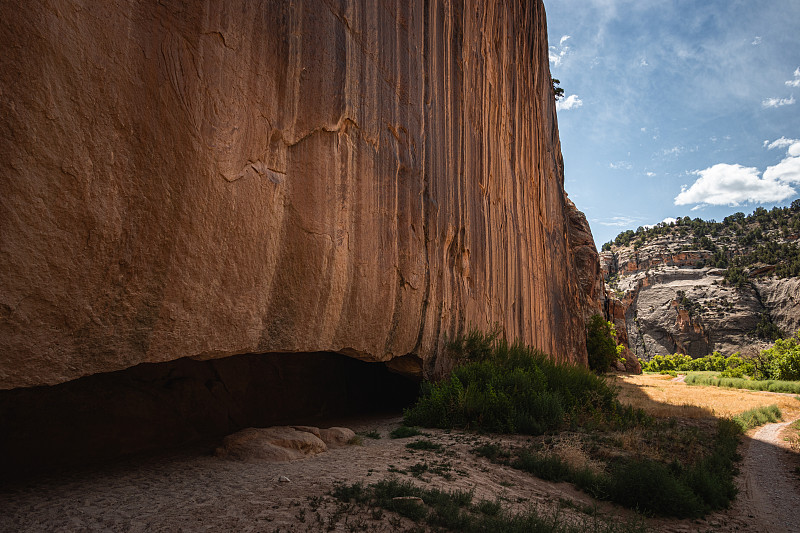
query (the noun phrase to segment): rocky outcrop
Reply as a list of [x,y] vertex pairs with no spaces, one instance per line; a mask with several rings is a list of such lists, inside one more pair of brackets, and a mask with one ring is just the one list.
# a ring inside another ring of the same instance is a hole
[[740,287],[724,284],[724,269],[702,267],[714,255],[705,250],[685,250],[691,242],[691,237],[682,239],[672,235],[646,244],[637,250],[628,246],[601,253],[601,269],[608,282],[607,287],[615,302],[612,306],[616,327],[636,356],[648,360],[655,355],[682,353],[699,358],[717,350],[727,356],[737,351],[753,355],[770,344],[755,334],[759,324],[766,320],[781,329],[784,333],[793,334],[800,326],[800,278],[780,279],[768,276],[774,267],[750,268],[751,282]]
[[604,314],[606,295],[601,268],[600,258],[597,251],[588,221],[583,213],[579,211],[571,200],[567,199],[567,213],[569,221],[569,240],[578,276],[580,292],[579,293],[584,322],[594,314]]
[[773,323],[784,332],[791,334],[800,330],[800,278],[778,279],[774,278],[763,278],[754,280],[753,286],[760,302],[768,313]]
[[579,279],[568,235],[570,228],[548,58],[543,2],[401,2],[389,5],[366,2],[79,1],[3,2],[0,41],[0,176],[0,388],[53,384],[92,374],[187,357],[210,359],[244,353],[332,351],[375,362],[410,355],[410,373],[436,374],[444,367],[437,355],[445,339],[470,326],[487,328],[498,322],[509,339],[520,339],[563,360],[585,362],[584,330]]
[[752,347],[757,349],[766,344],[752,335],[764,310],[755,291],[747,288],[740,289],[722,284],[721,271],[712,269],[689,269],[669,267],[641,275],[640,283],[631,296],[631,305],[626,311],[629,345],[640,357],[647,359],[658,354],[684,353],[694,357],[705,356],[716,350],[727,355]]
[[336,447],[345,445],[355,437],[355,433],[348,428],[336,427],[321,429],[311,426],[274,426],[265,428],[246,428],[224,438],[222,444],[215,451],[215,456],[223,459],[247,462],[256,462],[277,463],[298,460],[327,451],[329,447]]

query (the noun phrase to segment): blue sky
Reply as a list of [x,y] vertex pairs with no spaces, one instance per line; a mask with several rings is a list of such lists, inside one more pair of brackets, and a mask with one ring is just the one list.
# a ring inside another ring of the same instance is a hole
[[570,197],[588,218],[598,247],[623,231],[681,216],[720,220],[735,211],[749,213],[758,206],[784,206],[800,196],[800,0],[545,0],[550,46],[550,66],[553,77],[560,79],[566,95],[559,103],[558,119],[565,165],[565,187]]

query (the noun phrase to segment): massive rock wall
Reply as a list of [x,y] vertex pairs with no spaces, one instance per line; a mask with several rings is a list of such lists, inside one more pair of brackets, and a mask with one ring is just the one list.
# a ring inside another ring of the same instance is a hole
[[577,272],[569,243],[559,139],[548,64],[545,12],[541,1],[231,1],[8,1],[0,8],[0,389],[58,383],[86,375],[187,356],[209,359],[241,353],[333,351],[372,361],[386,361],[408,353],[420,357],[430,375],[442,370],[442,341],[468,326],[488,327],[497,321],[509,338],[524,340],[562,360],[586,361]]

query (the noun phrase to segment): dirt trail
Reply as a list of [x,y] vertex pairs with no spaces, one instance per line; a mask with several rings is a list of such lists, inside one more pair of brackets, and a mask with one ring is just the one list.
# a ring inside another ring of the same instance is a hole
[[791,467],[788,461],[788,454],[779,437],[780,431],[794,421],[768,424],[758,429],[752,436],[747,447],[741,467],[742,474],[739,479],[740,491],[735,508],[743,516],[752,517],[752,525],[757,531],[784,532],[800,532],[800,484],[795,476],[790,474]]

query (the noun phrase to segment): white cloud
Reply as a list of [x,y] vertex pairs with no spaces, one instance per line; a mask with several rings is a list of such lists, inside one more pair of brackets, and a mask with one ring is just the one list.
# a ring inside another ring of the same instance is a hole
[[572,37],[569,35],[563,35],[560,40],[558,46],[549,46],[549,61],[556,67],[560,66],[571,48],[565,44]]
[[794,78],[793,80],[789,80],[785,82],[786,85],[792,87],[800,87],[800,67],[798,67],[794,72],[793,74]]
[[577,95],[571,95],[556,102],[556,108],[558,111],[562,110],[566,110],[575,109],[580,107],[584,104]]
[[796,143],[800,142],[800,140],[792,139],[788,139],[782,136],[782,137],[770,143],[769,139],[764,141],[764,147],[770,150],[777,148],[787,148]]
[[614,169],[618,169],[629,170],[632,168],[632,164],[630,162],[624,161],[618,161],[620,162],[613,163],[609,163],[609,168]]
[[647,173],[646,171],[646,176],[649,177],[654,177],[656,174],[654,172],[648,171]]
[[[788,146],[787,155],[781,162],[776,165],[767,167],[764,173],[764,179],[779,181],[786,184],[800,184],[800,141],[795,141]],[[783,140],[782,138],[775,142]]]
[[640,61],[639,66],[641,67],[645,67],[649,66],[649,64],[646,59],[647,58],[642,58]]
[[784,106],[789,105],[793,105],[795,102],[793,95],[788,98],[782,98],[784,99],[776,98],[769,98],[762,101],[762,106],[765,108],[775,108]]
[[750,43],[755,46],[761,44],[762,42],[762,37],[760,36],[756,36],[752,42]]
[[674,205],[701,204],[737,206],[742,203],[774,203],[785,199],[795,194],[795,190],[790,186],[775,179],[760,178],[758,169],[754,167],[747,167],[737,164],[718,164],[704,170],[694,171],[699,177],[690,187],[683,186],[679,195],[674,198]]
[[800,140],[782,137],[771,142],[768,140],[763,143],[764,148],[771,150],[777,148],[786,149],[788,155],[777,164],[766,168],[762,174],[756,167],[747,167],[737,164],[718,164],[703,170],[692,172],[699,177],[691,186],[682,185],[680,194],[673,201],[677,205],[697,204],[693,210],[709,205],[728,205],[735,206],[741,203],[775,203],[786,199],[796,194],[795,185],[800,185]]

